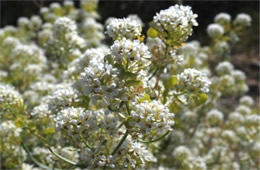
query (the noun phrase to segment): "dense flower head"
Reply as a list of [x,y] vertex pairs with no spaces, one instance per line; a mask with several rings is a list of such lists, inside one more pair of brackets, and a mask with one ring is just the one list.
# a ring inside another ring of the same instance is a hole
[[229,116],[228,120],[230,124],[235,125],[242,124],[243,123],[245,119],[244,120],[244,116],[237,112],[233,112],[229,114]]
[[9,85],[1,84],[0,85],[0,104],[6,103],[4,104],[10,105],[23,104],[23,100],[22,97],[16,89],[15,91],[15,88]]
[[119,72],[117,68],[113,68],[112,65],[108,64],[103,64],[95,60],[91,60],[88,68],[87,66],[81,74],[79,79],[74,85],[74,86],[80,93],[80,95],[87,96],[88,96],[92,104],[96,104],[99,101],[102,105],[107,106],[114,108],[118,106],[123,99],[123,101],[127,100],[127,96],[126,94],[127,90],[124,86],[125,84],[125,80],[121,80],[118,78]]
[[233,71],[234,67],[230,62],[226,61],[219,63],[216,68],[216,72],[220,75],[229,74]]
[[224,33],[224,29],[221,25],[217,24],[210,24],[207,29],[207,31],[208,35],[212,38],[216,38],[222,36]]
[[2,139],[7,138],[11,138],[15,137],[16,138],[20,137],[20,133],[22,132],[22,129],[18,127],[11,121],[4,121],[0,123],[0,136]]
[[[191,170],[222,169],[254,169],[259,163],[259,126],[260,117],[255,107],[253,98],[244,94],[248,90],[245,73],[233,68],[232,47],[239,41],[244,30],[251,24],[252,20],[248,14],[239,14],[232,22],[229,14],[223,12],[214,17],[214,24],[210,24],[207,31],[212,40],[206,47],[198,41],[185,42],[192,33],[192,27],[199,25],[196,21],[197,15],[193,13],[190,6],[175,5],[157,13],[150,24],[146,35],[142,35],[142,28],[146,26],[137,15],[132,14],[124,18],[117,19],[112,17],[107,19],[104,25],[98,23],[97,0],[82,0],[77,9],[73,1],[66,0],[61,3],[56,2],[40,9],[40,16],[33,15],[29,18],[20,17],[16,26],[7,26],[0,29],[0,136],[2,142],[0,146],[1,163],[0,169],[79,169],[180,169]],[[112,38],[107,40],[105,36]]]
[[124,38],[122,41],[116,40],[112,46],[111,47],[111,55],[114,61],[115,62],[121,65],[127,71],[129,71],[133,73],[138,73],[139,71],[148,67],[150,57],[152,56],[148,50],[148,47],[143,43],[142,43],[138,40],[136,40],[132,41]]
[[236,81],[245,81],[246,80],[246,76],[245,73],[239,70],[233,70],[235,71],[231,72],[231,74],[234,78]]
[[224,12],[217,14],[214,19],[214,22],[221,24],[226,24],[230,23],[231,19],[231,16],[227,13]]
[[110,51],[105,47],[103,47],[98,48],[91,48],[86,50],[83,54],[79,51],[74,51],[77,52],[79,57],[78,57],[70,63],[68,68],[69,69],[65,70],[64,75],[65,77],[76,76],[80,75],[80,73],[84,71],[84,68],[92,64],[99,62],[101,63],[104,59],[104,56]]
[[66,17],[62,17],[60,18],[59,18],[56,20],[54,24],[55,32],[60,32],[64,34],[66,33],[75,32],[77,29],[77,27],[74,21]]
[[56,127],[57,129],[61,129],[65,127],[66,126],[70,131],[72,127],[73,128],[80,128],[76,126],[78,125],[78,121],[83,120],[86,116],[87,115],[84,110],[83,108],[77,108],[69,107],[71,108],[66,108],[62,110],[58,113],[56,118],[55,119],[56,123]]
[[248,96],[244,96],[242,97],[241,97],[239,101],[240,103],[245,105],[248,106],[252,106],[254,103],[254,101],[252,97]]
[[186,160],[191,156],[191,152],[190,152],[189,148],[188,148],[185,146],[179,146],[174,150],[173,155],[175,158],[176,159],[180,161],[185,160],[186,158]]
[[220,125],[218,124],[222,123],[223,119],[223,113],[218,110],[214,110],[216,109],[209,111],[207,114],[206,118],[207,122],[211,125]]
[[180,41],[184,40],[185,41],[192,32],[192,26],[197,26],[198,24],[196,20],[197,16],[197,14],[193,14],[191,7],[188,6],[176,5],[164,10],[162,10],[154,16],[153,20],[154,24],[154,27],[159,30],[157,31],[164,32],[166,31],[169,34],[173,34],[173,33],[181,35]]
[[48,104],[49,110],[51,110],[54,114],[57,110],[58,109],[62,107],[69,106],[74,102],[77,102],[79,100],[77,95],[77,91],[71,87],[66,85],[64,87],[57,90],[53,92],[53,94],[47,97],[48,99]]
[[250,26],[251,24],[251,20],[252,20],[250,16],[249,15],[244,13],[241,13],[237,15],[234,21],[235,24],[243,26]]
[[133,109],[131,112],[132,119],[130,119],[130,126],[139,129],[137,130],[145,136],[150,136],[150,134],[163,135],[166,131],[170,131],[174,130],[172,128],[174,124],[174,114],[170,112],[168,108],[160,102],[158,101],[154,101],[150,102],[146,102],[138,104],[138,103],[134,104]]
[[125,37],[125,38],[130,39],[134,39],[141,35],[142,27],[142,26],[139,22],[134,19],[128,18],[124,18],[120,19],[112,19],[106,27],[107,31],[107,33],[111,38],[116,39],[121,39]]
[[211,83],[211,82],[203,72],[197,70],[192,68],[193,69],[188,68],[190,69],[185,69],[182,73],[177,75],[178,76],[179,84],[180,88],[182,89],[186,89],[189,91],[193,92],[197,91],[205,93],[208,93],[209,91],[209,87]]

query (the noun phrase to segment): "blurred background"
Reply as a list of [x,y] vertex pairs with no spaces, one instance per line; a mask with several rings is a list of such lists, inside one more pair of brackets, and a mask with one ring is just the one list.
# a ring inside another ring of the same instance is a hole
[[[236,68],[245,72],[247,76],[247,82],[250,88],[249,95],[259,98],[259,86],[260,88],[259,80],[260,76],[259,72],[260,67],[259,58],[259,1],[246,0],[242,1],[200,1],[192,0],[194,1],[168,0],[166,1],[162,0],[158,1],[152,0],[129,0],[125,1],[115,0],[100,0],[98,11],[101,17],[99,22],[103,24],[108,17],[125,17],[131,14],[137,14],[146,25],[145,30],[155,14],[162,9],[165,9],[172,5],[179,3],[191,6],[194,13],[199,14],[197,19],[199,26],[194,28],[194,32],[192,37],[188,40],[199,40],[203,46],[209,44],[209,39],[206,32],[207,25],[213,22],[215,15],[221,12],[228,12],[234,19],[237,14],[242,12],[247,13],[252,17],[252,26],[247,31],[244,36],[236,47],[233,52],[234,57],[232,61]],[[0,22],[1,28],[7,25],[16,25],[17,19],[21,16],[29,17],[36,14],[39,14],[39,10],[40,6],[48,6],[53,2],[62,2],[62,0],[0,0],[1,17]],[[74,1],[76,6],[79,7],[79,1]]]

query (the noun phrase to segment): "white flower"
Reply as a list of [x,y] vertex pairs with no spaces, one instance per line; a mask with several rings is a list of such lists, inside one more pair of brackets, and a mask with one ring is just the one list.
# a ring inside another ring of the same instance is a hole
[[149,51],[147,46],[143,43],[142,43],[138,40],[134,40],[134,41],[123,38],[123,40],[122,41],[116,40],[112,46],[111,47],[111,55],[114,61],[117,63],[122,65],[124,69],[133,73],[137,73],[141,70],[146,68],[149,64],[149,60],[151,57],[151,55]]
[[49,8],[45,7],[42,7],[40,10],[41,15],[45,15],[49,12]]
[[192,169],[197,170],[207,170],[207,166],[205,160],[199,157],[194,157],[196,156],[192,157],[192,159],[188,161],[191,161],[192,167]]
[[231,19],[231,16],[227,13],[222,12],[222,13],[217,14],[214,19],[214,22],[221,24],[226,24],[230,23]]
[[207,27],[207,31],[208,35],[212,38],[216,38],[219,37],[224,34],[224,29],[221,25],[217,24],[211,24]]
[[70,0],[65,0],[63,3],[64,7],[68,7],[66,8],[70,7],[74,7],[74,1]]
[[173,117],[174,119],[174,114],[170,112],[168,108],[159,101],[157,101],[153,100],[152,102],[148,102],[146,101],[142,103],[137,103],[133,104],[131,114],[132,118],[129,123],[141,133],[148,136],[154,133],[156,134],[154,135],[163,135],[167,130],[172,132],[174,123]]
[[232,77],[233,76],[236,81],[245,81],[246,79],[246,77],[245,73],[239,70],[235,70],[231,72]]
[[77,127],[79,122],[84,121],[84,119],[87,115],[84,109],[83,108],[79,108],[69,107],[71,108],[66,108],[60,111],[57,115],[55,119],[56,124],[56,128],[59,130],[61,130],[66,127],[67,128],[70,130],[73,130],[75,125],[77,129]]
[[209,87],[211,83],[204,72],[202,72],[192,68],[193,69],[188,68],[190,69],[185,69],[182,73],[177,75],[179,83],[180,88],[182,89],[186,89],[189,91],[193,91],[191,92],[197,91],[205,93],[208,93],[209,91]]
[[18,20],[18,26],[22,28],[25,28],[29,27],[30,22],[28,18],[24,17],[20,17]]
[[251,126],[259,127],[260,123],[260,116],[255,114],[251,115],[247,115],[246,118],[247,123]]
[[99,23],[93,18],[89,18],[91,17],[87,18],[86,18],[83,23],[83,31],[82,35],[87,41],[88,46],[91,47],[95,47],[100,45],[101,43],[100,41],[104,39],[105,38],[103,32],[103,25]]
[[220,54],[227,53],[228,52],[230,48],[229,44],[225,41],[219,41],[221,42],[217,42],[214,47],[216,50],[216,52],[219,52]]
[[57,10],[61,9],[61,5],[59,3],[55,2],[54,2],[50,4],[50,9],[54,11],[55,12]]
[[145,164],[146,161],[151,162],[155,162],[156,159],[155,158],[152,154],[153,153],[149,152],[143,144],[136,142],[134,142],[129,149],[129,152],[132,152],[134,156],[139,157],[141,160],[143,165],[144,164]]
[[54,24],[54,31],[56,34],[60,34],[73,33],[77,31],[77,27],[74,21],[66,17],[61,17],[57,19]]
[[179,146],[174,150],[173,154],[174,158],[179,161],[184,162],[182,161],[186,160],[191,156],[192,156],[190,149],[185,146]]
[[142,25],[137,21],[133,19],[129,18],[124,18],[120,19],[111,19],[111,20],[107,26],[106,28],[107,30],[107,34],[114,39],[121,39],[124,37],[128,39],[134,39],[141,35],[142,27]]
[[214,109],[207,113],[206,120],[210,125],[220,125],[218,124],[222,123],[223,119],[223,113],[218,110],[216,110]]
[[244,116],[237,112],[234,112],[230,113],[230,114],[228,119],[231,124],[235,125],[239,125],[243,123],[245,119],[244,120]]
[[235,24],[243,26],[250,26],[251,24],[251,20],[252,20],[250,16],[249,15],[244,13],[240,13],[240,15],[239,13],[234,21]]
[[185,45],[181,47],[182,54],[183,53],[186,55],[194,55],[198,53],[200,46],[199,42],[195,41],[192,41],[185,44]]
[[175,63],[180,65],[184,60],[184,59],[183,55],[179,55],[175,53],[177,52],[174,50],[172,50],[168,53],[170,53],[170,56],[174,62]]
[[35,116],[41,118],[49,116],[51,113],[52,112],[48,109],[48,105],[46,104],[41,104],[41,105],[34,107],[31,113],[29,113],[33,116]]
[[82,54],[77,50],[76,52],[80,53],[76,55],[80,56],[78,57],[73,61],[69,64],[69,68],[64,73],[66,77],[68,77],[74,75],[78,75],[85,70],[84,69],[84,68],[95,63],[102,63],[104,59],[105,54],[109,53],[108,52],[108,49],[100,47],[101,48],[92,48],[88,49]]
[[22,129],[17,127],[12,121],[8,120],[9,121],[1,121],[0,126],[0,135],[1,139],[6,140],[6,138],[16,137],[20,137],[20,133],[22,132]]
[[23,104],[23,100],[21,95],[20,95],[18,91],[16,91],[14,87],[10,86],[11,85],[0,84],[0,104],[5,103],[8,105],[10,105]]
[[229,130],[224,130],[221,135],[224,139],[228,141],[233,142],[237,141],[238,139],[235,133],[233,132],[235,131]]
[[236,109],[236,111],[244,115],[249,115],[251,113],[251,109],[247,106],[243,105],[239,105]]
[[5,38],[3,42],[3,46],[7,48],[14,48],[20,44],[20,41],[16,38],[12,37],[9,37]]
[[32,29],[39,29],[42,23],[42,21],[40,17],[35,15],[36,16],[32,16],[30,20],[31,20],[31,25],[30,25]]
[[161,32],[167,31],[170,33],[172,33],[186,34],[188,35],[180,38],[182,40],[186,40],[190,34],[191,36],[192,31],[192,26],[197,26],[198,24],[196,20],[197,16],[197,14],[193,14],[193,13],[190,6],[175,5],[165,10],[162,10],[154,16],[153,20],[154,24],[154,27],[160,31]]
[[139,16],[135,14],[131,14],[126,17],[133,20],[134,20],[141,24],[142,28],[144,25],[144,24]]
[[228,74],[232,74],[230,73],[233,72],[234,67],[230,62],[226,61],[219,63],[216,68],[216,72],[220,75]]
[[61,108],[66,106],[70,106],[73,102],[77,102],[79,99],[76,90],[69,86],[67,87],[65,86],[59,89],[54,91],[52,95],[48,96],[48,104],[49,110],[50,110],[54,113]]
[[248,106],[252,106],[254,103],[254,101],[252,97],[248,96],[244,96],[242,97],[241,97],[239,101],[241,105],[242,104]]

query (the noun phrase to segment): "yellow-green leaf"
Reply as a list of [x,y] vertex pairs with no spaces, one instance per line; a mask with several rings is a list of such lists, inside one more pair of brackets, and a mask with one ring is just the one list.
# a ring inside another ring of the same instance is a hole
[[48,128],[46,128],[42,131],[44,135],[45,134],[51,134],[55,133],[55,129],[52,127]]
[[196,105],[200,105],[206,102],[208,98],[207,94],[203,93],[198,94],[195,98],[195,103]]
[[177,84],[178,84],[178,79],[176,75],[173,75],[168,78],[170,79],[165,80],[164,84],[166,89],[169,89]]
[[151,100],[149,95],[145,93],[144,96],[139,98],[138,101],[141,103],[145,101],[149,101],[150,103]]
[[158,31],[151,27],[150,27],[147,32],[147,36],[152,37],[150,38],[154,38],[158,37]]

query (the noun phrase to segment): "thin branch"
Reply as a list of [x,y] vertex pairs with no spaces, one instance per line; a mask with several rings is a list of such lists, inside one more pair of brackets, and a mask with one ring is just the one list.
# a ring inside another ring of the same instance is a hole
[[129,132],[127,129],[124,135],[116,147],[111,154],[112,155],[114,155],[118,150],[121,146],[127,137],[129,133]]
[[170,133],[169,129],[166,133],[159,137],[155,139],[150,141],[146,141],[138,140],[139,142],[148,144],[151,143],[159,141],[165,137]]

